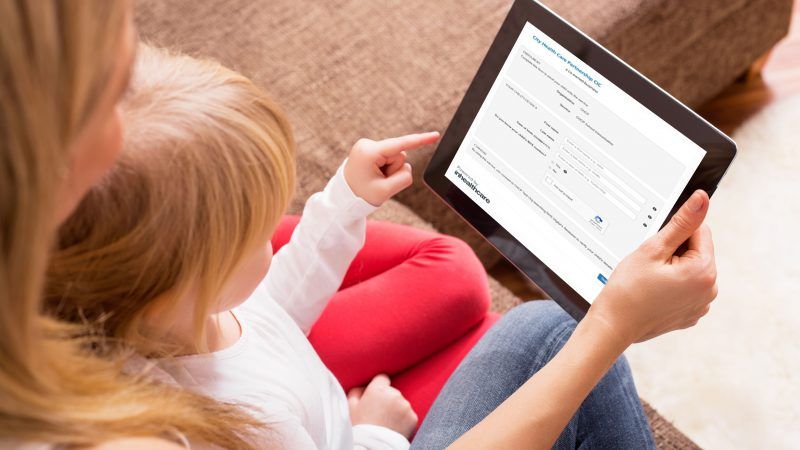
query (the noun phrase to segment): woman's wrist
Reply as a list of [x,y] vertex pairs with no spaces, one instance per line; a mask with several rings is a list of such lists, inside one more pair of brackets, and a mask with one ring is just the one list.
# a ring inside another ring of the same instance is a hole
[[591,340],[607,349],[612,353],[618,353],[620,355],[632,344],[636,341],[636,338],[630,330],[626,327],[619,323],[620,319],[600,309],[592,307],[580,323],[576,331],[583,329],[592,336]]

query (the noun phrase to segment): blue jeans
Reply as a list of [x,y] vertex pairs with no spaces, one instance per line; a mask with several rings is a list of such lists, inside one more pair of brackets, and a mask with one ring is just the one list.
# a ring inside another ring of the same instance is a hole
[[[431,408],[412,443],[412,449],[443,449],[483,419],[548,362],[563,346],[575,328],[576,322],[553,301],[532,301],[516,307],[503,317],[476,345],[449,379]],[[655,448],[651,430],[635,388],[628,364],[624,357],[620,357],[584,401],[553,446],[558,449],[592,448],[613,449],[640,449]]]

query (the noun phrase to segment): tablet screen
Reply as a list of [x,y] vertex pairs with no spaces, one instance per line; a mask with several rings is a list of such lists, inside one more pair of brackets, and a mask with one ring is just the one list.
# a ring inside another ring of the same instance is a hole
[[526,23],[447,170],[445,176],[566,282],[588,302],[593,301],[618,263],[649,236],[656,233],[706,154],[703,149],[579,59],[530,23]]

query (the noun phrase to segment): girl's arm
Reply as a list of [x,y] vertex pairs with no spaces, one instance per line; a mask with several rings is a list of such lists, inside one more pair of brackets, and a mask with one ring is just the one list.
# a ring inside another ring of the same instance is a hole
[[323,190],[311,196],[306,203],[302,216],[289,241],[274,256],[268,274],[262,283],[269,295],[285,309],[305,333],[309,332],[329,300],[338,289],[351,262],[364,243],[367,215],[377,209],[354,194],[344,178],[344,165],[342,165]]
[[[693,326],[708,310],[717,293],[713,245],[709,230],[702,223],[708,208],[708,195],[698,190],[663,229],[620,263],[609,281],[567,343],[555,358],[529,380],[495,410],[453,444],[451,448],[550,448],[594,386],[628,346],[673,330]],[[681,255],[674,254],[687,238],[688,249]]]
[[353,147],[348,158],[322,192],[313,195],[307,202],[301,219],[294,231],[290,240],[275,256],[268,274],[263,283],[271,297],[279,303],[293,318],[304,332],[308,333],[330,299],[337,291],[351,262],[364,243],[366,224],[366,216],[391,197],[412,183],[411,166],[405,162],[406,152],[434,142],[440,136],[434,132],[387,139],[382,141],[360,140]]

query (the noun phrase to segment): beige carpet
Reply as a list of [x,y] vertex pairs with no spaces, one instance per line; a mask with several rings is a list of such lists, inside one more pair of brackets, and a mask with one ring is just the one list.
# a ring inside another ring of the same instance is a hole
[[734,136],[739,146],[738,157],[712,200],[709,222],[716,242],[720,293],[709,315],[695,328],[674,333],[632,348],[628,354],[642,396],[702,447],[710,449],[787,449],[800,447],[800,291],[800,96],[773,105],[746,123]]

